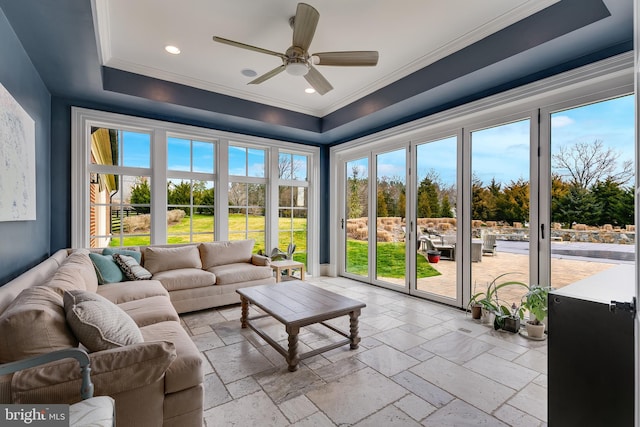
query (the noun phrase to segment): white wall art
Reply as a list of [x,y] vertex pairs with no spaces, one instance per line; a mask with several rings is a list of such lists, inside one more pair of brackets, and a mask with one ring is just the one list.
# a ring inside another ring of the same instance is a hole
[[36,181],[35,158],[35,122],[9,93],[4,86],[0,83],[0,221],[23,221],[36,219]]

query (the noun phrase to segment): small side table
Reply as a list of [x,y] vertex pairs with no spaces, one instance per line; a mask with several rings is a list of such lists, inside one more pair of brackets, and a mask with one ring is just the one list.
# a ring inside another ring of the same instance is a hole
[[299,268],[300,272],[300,279],[304,281],[305,277],[305,270],[304,263],[299,262],[291,260],[282,260],[280,261],[272,261],[270,265],[275,272],[276,277],[276,282],[281,282],[282,270],[287,270],[289,277],[293,277],[293,271]]

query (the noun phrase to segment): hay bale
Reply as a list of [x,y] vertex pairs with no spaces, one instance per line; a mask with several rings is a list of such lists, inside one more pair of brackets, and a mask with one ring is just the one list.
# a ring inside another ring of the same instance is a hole
[[635,225],[626,225],[625,227],[627,232],[635,232]]
[[586,224],[576,224],[572,226],[572,230],[573,229],[577,231],[586,231],[588,228]]
[[514,222],[513,224],[513,228],[523,228],[523,224],[520,222]]
[[489,227],[497,227],[497,221],[486,221],[486,226]]
[[392,234],[385,230],[378,230],[377,233],[377,241],[380,242],[392,242],[393,238]]
[[602,227],[603,230],[606,231],[611,231],[613,230],[613,226],[610,224],[604,224]]
[[451,224],[447,223],[439,223],[437,227],[439,231],[447,231],[451,229],[452,228]]
[[140,215],[131,216],[123,218],[122,222],[123,226],[123,231],[130,233],[137,232],[146,232],[150,230],[150,214],[142,214]]
[[169,210],[167,213],[167,221],[168,225],[173,225],[178,223],[182,221],[182,220],[186,215],[185,211],[181,209],[172,209],[174,210]]

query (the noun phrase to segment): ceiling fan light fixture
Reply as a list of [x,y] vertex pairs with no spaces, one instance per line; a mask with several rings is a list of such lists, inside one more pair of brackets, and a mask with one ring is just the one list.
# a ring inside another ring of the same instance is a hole
[[309,67],[306,62],[289,62],[286,66],[286,72],[291,75],[298,76],[302,76],[306,75],[309,71]]
[[310,94],[312,94],[316,92],[317,91],[313,88],[309,87],[305,89],[305,93]]

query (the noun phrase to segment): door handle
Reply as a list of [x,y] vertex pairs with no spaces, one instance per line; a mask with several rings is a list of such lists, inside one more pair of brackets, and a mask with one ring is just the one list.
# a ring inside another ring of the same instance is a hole
[[546,238],[544,236],[544,224],[541,224],[541,239],[542,239]]
[[344,218],[342,218],[341,221],[341,228],[344,229]]

